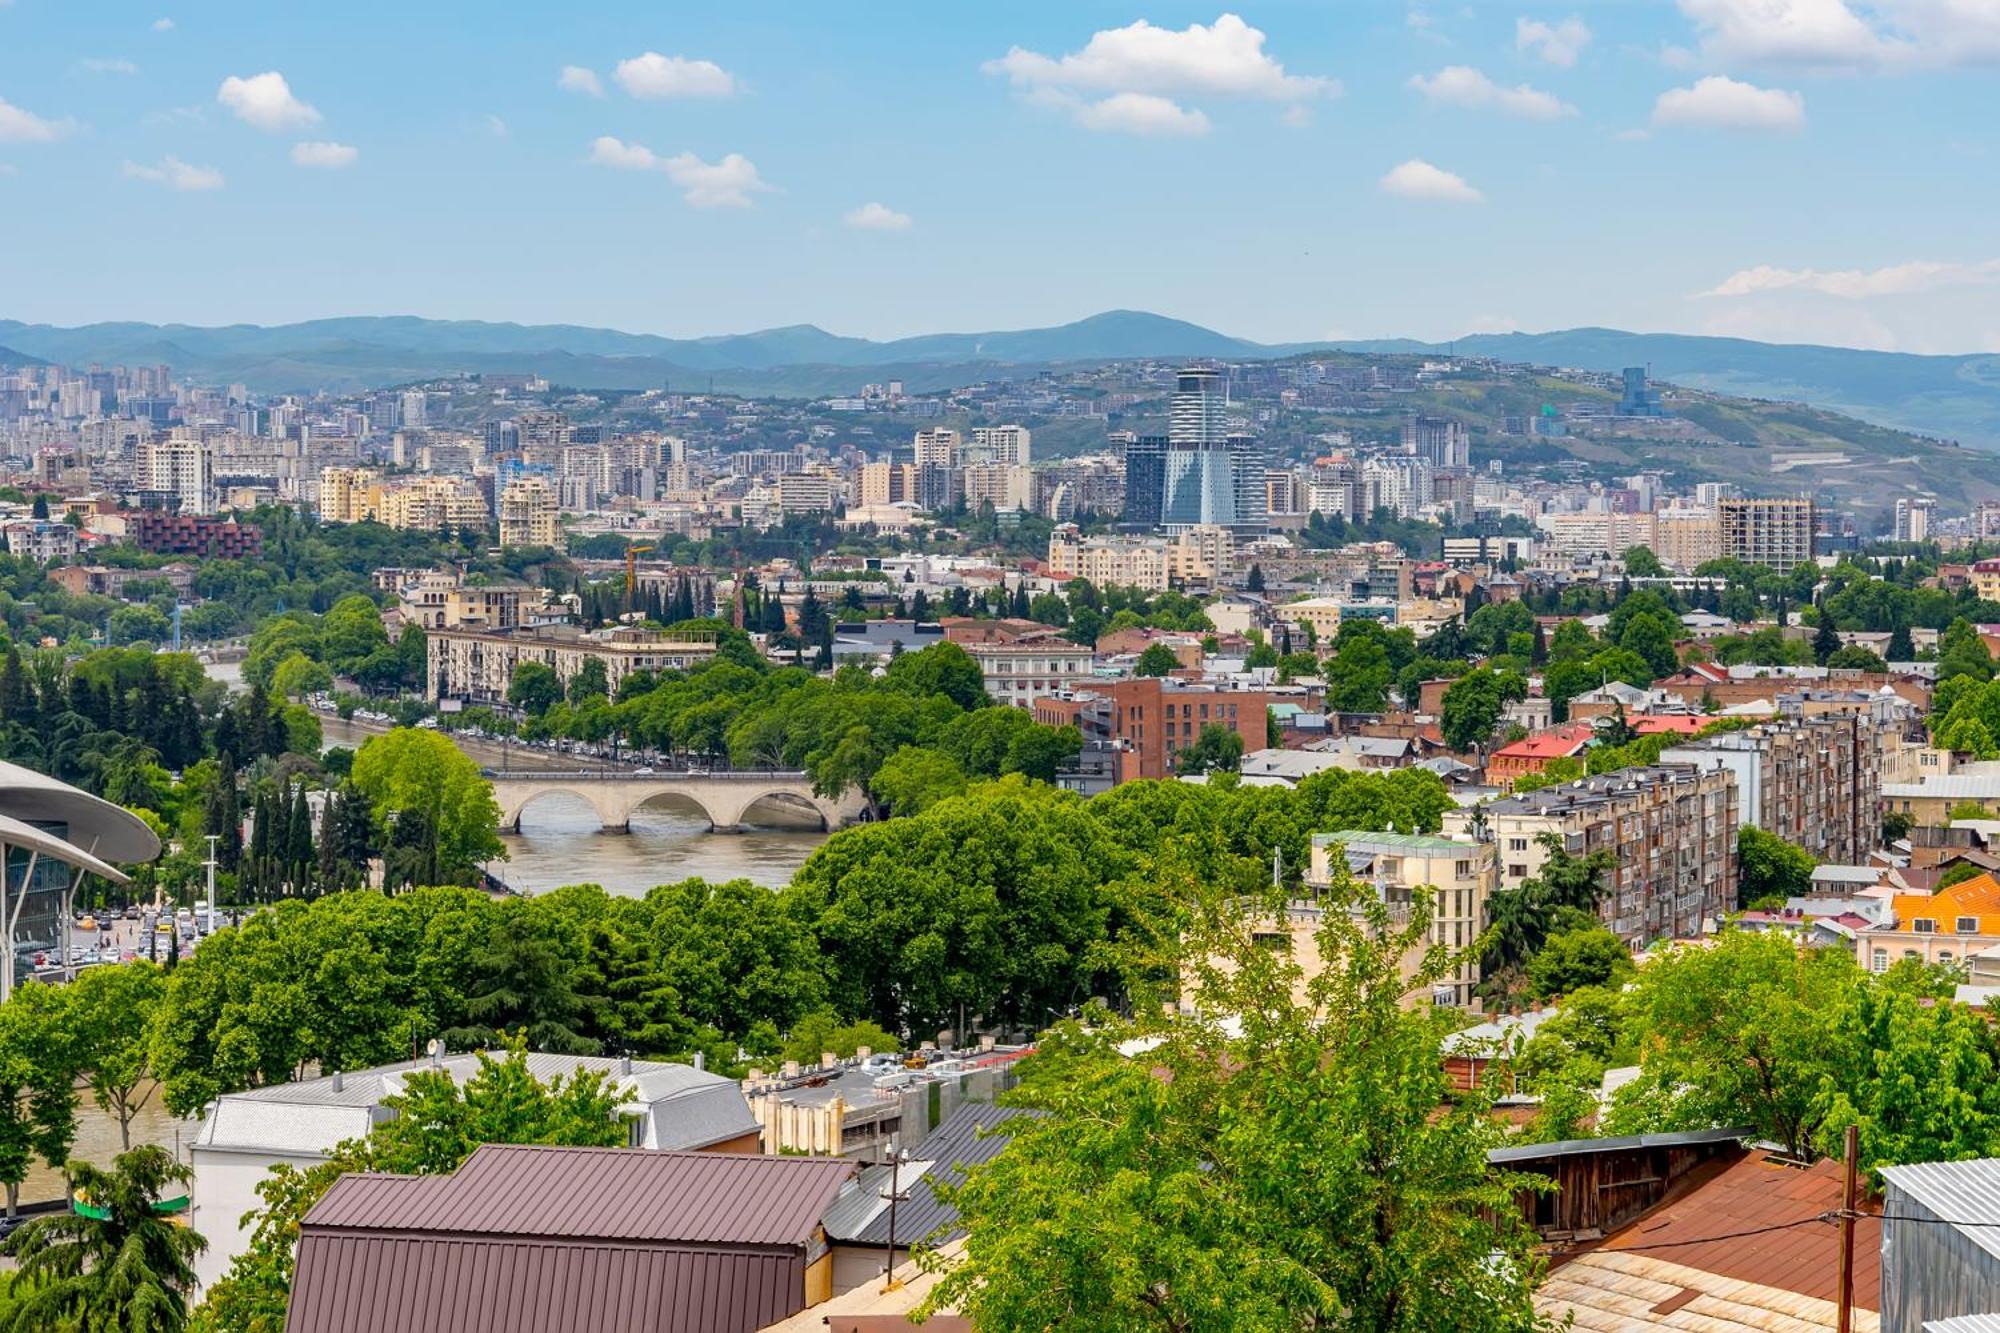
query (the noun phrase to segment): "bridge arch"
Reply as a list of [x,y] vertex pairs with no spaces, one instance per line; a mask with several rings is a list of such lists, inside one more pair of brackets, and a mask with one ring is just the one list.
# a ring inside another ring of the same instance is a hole
[[775,803],[786,809],[814,814],[828,832],[863,815],[867,801],[857,789],[829,799],[815,792],[810,778],[804,773],[688,773],[640,774],[626,769],[600,772],[487,772],[499,809],[501,829],[518,832],[522,811],[537,798],[556,792],[568,793],[587,801],[607,830],[627,830],[632,812],[656,799],[672,796],[695,807],[716,831],[737,831],[755,806]]
[[546,797],[557,796],[572,798],[590,807],[605,827],[624,822],[625,815],[607,808],[603,790],[588,782],[565,786],[559,782],[528,784],[504,784],[496,782],[494,786],[499,812],[498,824],[501,831],[516,833],[520,831],[522,815],[527,808]]

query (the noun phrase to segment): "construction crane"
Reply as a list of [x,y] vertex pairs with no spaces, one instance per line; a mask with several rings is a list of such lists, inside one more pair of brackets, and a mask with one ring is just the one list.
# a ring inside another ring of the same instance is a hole
[[636,560],[639,553],[655,551],[656,547],[651,544],[628,545],[625,556],[625,594],[626,608],[629,612],[633,607],[636,576]]

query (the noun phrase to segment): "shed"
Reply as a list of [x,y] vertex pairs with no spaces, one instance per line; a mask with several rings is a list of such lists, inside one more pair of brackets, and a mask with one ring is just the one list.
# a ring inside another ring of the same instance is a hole
[[1924,1333],[1929,1326],[1950,1318],[1993,1314],[2000,1309],[2000,1158],[1911,1164],[1881,1168],[1885,1184],[1881,1292],[1883,1333]]
[[1739,1129],[1708,1130],[1554,1142],[1489,1150],[1488,1163],[1507,1171],[1544,1176],[1557,1184],[1552,1192],[1522,1191],[1516,1199],[1526,1218],[1545,1239],[1587,1239],[1609,1234],[1668,1197],[1692,1172],[1713,1161],[1735,1161],[1751,1132]]
[[287,1327],[288,1333],[476,1333],[747,1333],[824,1301],[830,1293],[831,1263],[820,1218],[856,1166],[841,1160],[621,1149],[486,1145],[451,1176],[344,1175],[302,1221]]

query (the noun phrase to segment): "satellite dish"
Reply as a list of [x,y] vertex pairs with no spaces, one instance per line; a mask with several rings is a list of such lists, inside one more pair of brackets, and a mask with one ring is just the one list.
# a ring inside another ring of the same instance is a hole
[[426,1053],[434,1060],[441,1056],[443,1049],[442,1041],[438,1037],[433,1037],[426,1044]]

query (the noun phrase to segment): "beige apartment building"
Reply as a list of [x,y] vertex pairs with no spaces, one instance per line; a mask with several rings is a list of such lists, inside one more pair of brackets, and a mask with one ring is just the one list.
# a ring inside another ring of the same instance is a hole
[[377,469],[334,467],[321,470],[319,490],[319,515],[325,523],[356,523],[372,520],[400,530],[437,531],[488,528],[490,517],[484,497],[467,478],[443,476],[418,476],[388,481]]
[[863,465],[859,470],[856,498],[860,506],[869,508],[902,503],[915,503],[917,498],[917,468],[911,464],[879,462]]
[[1062,525],[1051,534],[1047,573],[1057,581],[1081,577],[1100,587],[1116,585],[1157,592],[1198,583],[1213,585],[1226,580],[1234,564],[1234,541],[1228,529],[1217,525],[1194,525],[1171,539],[1120,537],[1081,537],[1074,525]]
[[376,516],[382,485],[382,475],[378,469],[330,467],[321,470],[319,485],[318,513],[322,522],[346,524],[366,521]]
[[1736,818],[1805,849],[1822,863],[1860,865],[1879,842],[1882,756],[1899,740],[1893,725],[1863,714],[1825,714],[1772,721],[1741,731],[1720,734],[1661,751],[1661,764],[1690,764],[1704,770],[1727,769],[1734,781]]
[[968,465],[975,461],[1004,466],[1026,467],[1031,461],[1031,432],[1017,423],[988,427],[974,427],[971,432]]
[[499,542],[502,547],[558,547],[561,543],[558,497],[546,478],[531,476],[517,478],[506,485],[499,498]]
[[[1432,836],[1347,830],[1313,835],[1306,885],[1320,889],[1333,883],[1334,855],[1342,855],[1349,873],[1391,909],[1392,919],[1406,919],[1414,898],[1420,892],[1435,891],[1436,910],[1429,932],[1429,944],[1458,952],[1468,952],[1483,928],[1488,898],[1498,884],[1498,851],[1494,844]],[[1406,998],[1463,1008],[1471,1006],[1480,975],[1476,958],[1467,957],[1427,995]],[[1405,978],[1414,976],[1421,957],[1413,956],[1404,961]]]
[[1785,571],[1813,560],[1815,516],[1813,501],[1808,498],[1784,498],[1780,499],[1722,499],[1718,503],[1722,556]]
[[1738,824],[1734,775],[1729,769],[1665,765],[1619,770],[1445,814],[1445,831],[1452,836],[1490,840],[1499,853],[1498,892],[1513,890],[1540,873],[1549,855],[1539,837],[1552,833],[1566,852],[1579,858],[1604,849],[1614,855],[1600,912],[1606,926],[1630,946],[1699,935],[1705,920],[1735,909],[1737,873],[1735,845]]
[[1712,509],[1670,509],[1658,511],[1654,516],[1655,542],[1652,549],[1663,563],[1676,570],[1690,573],[1705,563],[1720,558],[1722,552],[1721,529],[1718,514]]
[[603,662],[610,694],[615,697],[623,679],[635,670],[660,671],[689,669],[709,661],[718,649],[713,633],[690,631],[672,633],[623,627],[587,632],[572,626],[554,626],[507,631],[466,628],[433,630],[427,634],[427,685],[431,699],[455,699],[470,704],[503,704],[516,670],[525,661],[549,666],[566,686],[590,659]]
[[1033,471],[1027,467],[994,463],[990,464],[970,464],[964,468],[962,485],[964,500],[968,509],[976,511],[984,504],[990,504],[996,512],[1030,510],[1033,506],[1035,486]]
[[842,496],[843,488],[838,478],[826,471],[815,470],[803,472],[782,474],[776,480],[777,505],[784,514],[800,514],[832,511]]

